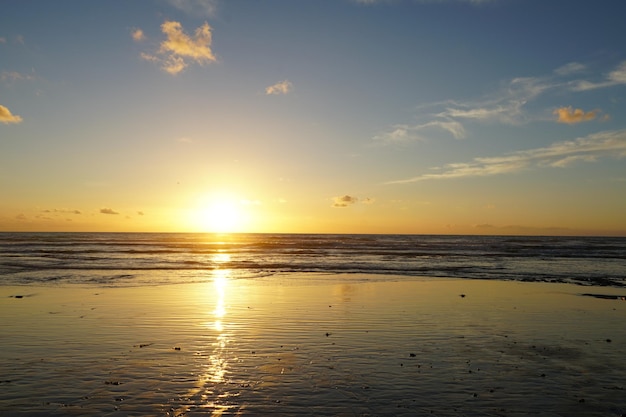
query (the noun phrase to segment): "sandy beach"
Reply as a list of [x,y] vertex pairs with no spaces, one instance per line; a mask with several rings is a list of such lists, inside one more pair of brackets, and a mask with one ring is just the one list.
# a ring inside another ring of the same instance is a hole
[[619,416],[626,415],[626,302],[621,289],[555,284],[449,279],[371,280],[365,275],[330,275],[233,280],[225,270],[210,283],[119,288],[0,286],[0,415],[40,415],[175,416],[224,415],[399,416],[403,415],[470,416]]

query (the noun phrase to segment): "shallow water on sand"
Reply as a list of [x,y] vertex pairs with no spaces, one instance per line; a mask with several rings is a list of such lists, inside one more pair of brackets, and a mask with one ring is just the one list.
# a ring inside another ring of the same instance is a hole
[[[626,300],[581,296],[581,287],[571,285],[439,279],[418,279],[410,281],[371,282],[338,276],[333,280],[289,280],[277,278],[262,280],[229,280],[227,275],[216,275],[212,283],[130,288],[0,287],[0,341],[0,415],[186,415],[278,415],[345,416],[454,415],[493,416],[543,415],[620,416],[626,412],[626,331],[623,325],[626,314]],[[602,295],[622,295],[618,289],[601,288]]]

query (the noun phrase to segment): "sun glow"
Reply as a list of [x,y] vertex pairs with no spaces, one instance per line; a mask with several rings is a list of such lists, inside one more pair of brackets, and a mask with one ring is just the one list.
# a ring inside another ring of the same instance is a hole
[[225,233],[243,232],[246,230],[248,219],[244,204],[239,200],[231,196],[216,195],[216,196],[204,200],[199,203],[192,220],[194,228],[202,232]]

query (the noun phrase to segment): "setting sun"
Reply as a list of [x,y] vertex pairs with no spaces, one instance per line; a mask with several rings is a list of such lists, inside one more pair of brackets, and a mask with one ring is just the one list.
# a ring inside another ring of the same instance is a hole
[[203,232],[223,233],[240,232],[245,231],[247,220],[247,216],[243,209],[243,204],[238,200],[231,196],[216,195],[200,203],[198,209],[193,217],[194,227]]
[[236,203],[232,201],[225,200],[223,201],[216,201],[211,204],[201,212],[200,226],[206,231],[219,232],[231,232],[238,231],[241,226],[241,213]]

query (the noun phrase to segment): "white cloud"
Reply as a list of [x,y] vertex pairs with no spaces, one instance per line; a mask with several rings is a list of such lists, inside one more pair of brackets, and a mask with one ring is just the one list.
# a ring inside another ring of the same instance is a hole
[[9,124],[15,124],[20,123],[24,120],[18,115],[13,115],[9,109],[7,107],[0,105],[0,123]]
[[391,181],[387,184],[411,183],[419,181],[439,179],[445,179],[486,176],[517,172],[535,167],[566,167],[577,161],[593,162],[606,157],[622,158],[626,157],[626,130],[608,131],[593,134],[570,141],[559,142],[547,147],[515,152],[504,156],[474,158],[471,162],[454,163],[448,164],[443,167],[433,168],[434,173],[423,174],[412,178]]
[[555,73],[559,75],[564,76],[576,73],[578,73],[585,70],[586,66],[580,63],[576,62],[573,62],[566,64],[554,70]]
[[526,122],[529,117],[525,110],[525,105],[547,91],[555,88],[561,84],[549,79],[528,77],[519,77],[509,81],[498,91],[480,100],[468,101],[450,100],[426,106],[434,109],[432,113],[421,116],[425,121],[411,125],[405,124],[393,125],[390,130],[373,138],[376,142],[391,143],[401,141],[407,141],[424,140],[424,133],[428,131],[433,132],[437,130],[449,133],[456,139],[463,139],[468,135],[464,123],[471,121],[482,123],[496,123],[514,125],[519,125]]
[[[458,140],[467,137],[468,123],[499,124],[518,126],[535,120],[546,121],[547,109],[537,111],[528,105],[548,94],[560,94],[573,91],[577,92],[626,84],[626,61],[622,61],[614,70],[607,73],[601,81],[595,82],[572,78],[586,68],[583,64],[575,62],[566,64],[556,69],[550,74],[540,77],[522,77],[514,78],[504,83],[501,88],[482,98],[474,100],[449,100],[421,106],[417,124],[402,123],[391,126],[388,130],[373,137],[376,143],[392,143],[412,141],[425,141],[428,136],[442,131],[450,134]],[[557,120],[563,123],[574,123],[591,120],[598,117],[602,113],[598,110],[586,111],[564,107],[556,110]],[[601,119],[605,121],[611,117],[604,115]]]
[[265,91],[267,95],[280,95],[287,94],[293,90],[293,84],[287,80],[283,80],[273,85],[266,87]]
[[465,129],[461,123],[451,118],[442,116],[442,120],[433,120],[425,123],[412,125],[400,124],[393,126],[391,130],[383,133],[374,137],[374,140],[386,143],[397,143],[421,141],[425,140],[423,132],[438,130],[448,131],[455,139],[462,139],[466,137],[466,133]]
[[570,83],[572,85],[571,89],[578,92],[610,87],[626,84],[626,61],[622,61],[614,70],[609,72],[604,78],[604,80],[598,82],[594,82],[586,80],[577,80]]

